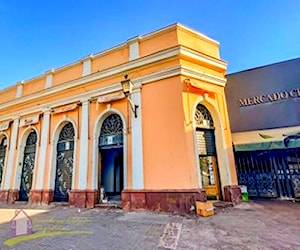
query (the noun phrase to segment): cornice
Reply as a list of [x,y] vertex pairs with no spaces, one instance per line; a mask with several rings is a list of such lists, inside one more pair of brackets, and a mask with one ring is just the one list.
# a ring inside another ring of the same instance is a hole
[[[134,90],[138,89],[142,87],[142,85],[149,84],[164,79],[177,76],[184,76],[203,81],[207,83],[211,83],[215,85],[224,86],[226,79],[220,78],[192,68],[185,67],[179,66],[174,67],[140,77],[135,78],[131,79],[134,85]],[[95,99],[99,96],[119,91],[123,91],[122,90],[121,84],[118,82],[101,88],[96,90],[92,90],[75,96],[69,97],[52,102],[29,108],[25,110],[11,114],[5,115],[0,117],[0,121],[4,121],[9,119],[13,119],[13,117],[19,117],[38,112],[43,112],[48,111],[54,108],[76,102],[82,102],[85,100],[90,100]]]
[[212,66],[225,70],[227,69],[227,64],[226,62],[219,59],[214,58],[206,56],[198,52],[182,46],[181,45],[180,54],[198,61],[203,62]]
[[215,76],[207,73],[203,71],[196,70],[192,68],[184,66],[182,66],[181,73],[183,75],[189,77],[205,82],[212,83],[212,84],[220,86],[225,87],[227,81],[226,78],[222,77]]
[[[223,69],[226,69],[226,63],[218,60],[208,58],[196,52],[181,46],[177,46],[172,48],[147,56],[141,58],[112,68],[76,79],[59,85],[54,86],[32,94],[27,96],[20,97],[16,99],[0,104],[0,110],[5,109],[20,104],[35,100],[36,99],[49,96],[54,95],[58,93],[84,84],[127,72],[134,69],[175,57],[180,55],[184,55]],[[164,78],[164,74],[170,74],[170,72],[176,73],[173,69],[167,73],[164,71],[141,77],[145,83],[152,81],[153,75],[156,75],[157,80]],[[222,80],[216,78],[216,77],[206,74],[205,79],[206,81],[223,86],[221,83]],[[199,72],[192,69],[184,68],[186,74],[192,74],[192,72]],[[111,85],[104,88],[108,89],[113,88],[114,84]],[[198,73],[193,73],[195,77],[199,77]]]

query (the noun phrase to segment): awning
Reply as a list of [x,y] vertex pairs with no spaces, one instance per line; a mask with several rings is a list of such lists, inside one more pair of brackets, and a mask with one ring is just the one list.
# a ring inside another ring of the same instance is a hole
[[101,103],[105,103],[119,100],[125,98],[125,97],[124,93],[120,91],[121,92],[117,92],[109,94],[102,95],[98,97],[97,102]]
[[236,151],[250,151],[267,150],[280,149],[297,148],[299,147],[300,149],[300,139],[296,140],[290,140],[286,147],[284,141],[278,141],[262,142],[258,143],[240,144],[234,145],[235,152]]
[[244,132],[237,133],[233,133],[233,142],[235,151],[249,151],[266,150],[281,149],[296,148],[300,147],[300,127],[293,127],[291,128],[285,128],[265,130]]

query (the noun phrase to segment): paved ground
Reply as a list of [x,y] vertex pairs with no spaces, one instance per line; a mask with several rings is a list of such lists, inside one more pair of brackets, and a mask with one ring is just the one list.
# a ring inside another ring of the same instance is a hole
[[9,205],[0,204],[0,217],[3,221],[0,225],[0,249],[57,249],[61,250],[82,249],[86,250],[93,249],[159,249],[185,249],[272,249],[300,249],[300,203],[295,203],[288,201],[257,201],[245,203],[233,208],[218,208],[214,216],[206,218],[194,216],[184,216],[144,211],[127,212],[122,210],[88,209],[79,210],[74,208],[62,207],[45,207],[48,212],[34,215],[30,211],[35,233],[31,235],[31,240],[28,236],[21,238],[10,238],[9,230],[9,224],[3,219],[8,210],[3,209],[23,207],[19,205]]

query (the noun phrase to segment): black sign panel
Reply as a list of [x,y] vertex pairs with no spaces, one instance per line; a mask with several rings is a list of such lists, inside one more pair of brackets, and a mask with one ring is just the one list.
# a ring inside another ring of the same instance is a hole
[[237,132],[284,127],[295,126],[300,126],[300,58],[291,60],[266,66],[227,75],[227,85],[225,89],[228,109],[232,132]]

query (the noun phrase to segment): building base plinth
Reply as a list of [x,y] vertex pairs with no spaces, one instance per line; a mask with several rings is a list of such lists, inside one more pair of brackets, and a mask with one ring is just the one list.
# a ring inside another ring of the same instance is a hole
[[32,204],[38,203],[42,203],[42,198],[43,190],[31,190],[29,196],[29,203]]
[[14,203],[17,199],[18,201],[19,195],[19,190],[13,189],[9,189],[11,190],[0,190],[0,200],[1,202]]
[[0,190],[0,201],[3,202],[8,202],[9,192],[9,190]]
[[231,185],[229,186],[225,186],[224,189],[224,200],[232,202],[233,205],[236,205],[242,202],[242,196],[240,187],[236,185]]
[[53,197],[54,193],[53,190],[31,190],[30,192],[29,199],[29,203],[32,204],[49,204],[52,200],[53,202]]
[[122,191],[122,208],[127,210],[142,209],[147,209],[157,211],[172,212],[187,213],[191,213],[192,210],[194,210],[196,201],[206,201],[206,195],[205,190],[199,189],[193,189],[185,190],[187,189],[179,190],[181,189],[175,190],[126,190]]
[[69,194],[69,205],[70,205],[81,208],[92,208],[94,207],[96,202],[97,202],[97,191],[95,190],[71,190]]

